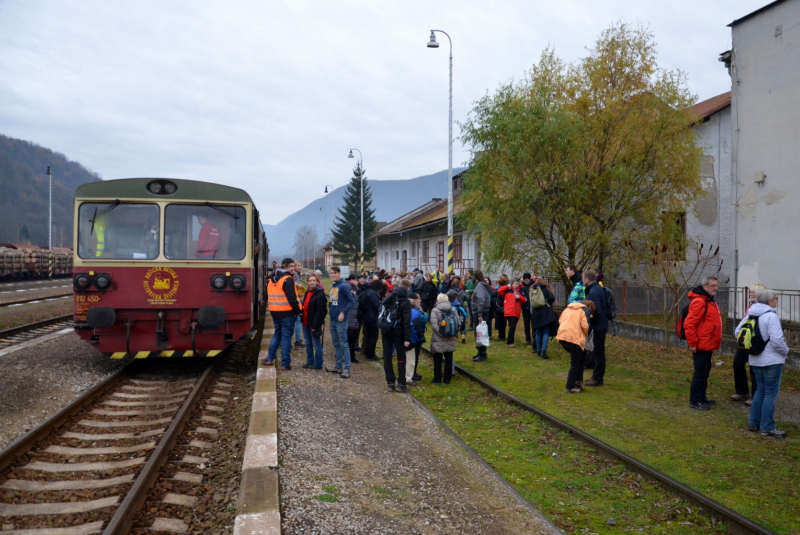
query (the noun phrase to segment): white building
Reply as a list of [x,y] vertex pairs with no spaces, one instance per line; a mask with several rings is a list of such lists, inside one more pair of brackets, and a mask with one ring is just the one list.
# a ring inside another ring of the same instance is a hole
[[800,0],[777,0],[731,23],[732,33],[732,49],[721,56],[731,74],[732,170],[731,204],[736,208],[731,215],[733,263],[732,285],[747,286],[757,283],[780,289],[800,289],[800,249],[797,245],[800,216],[797,206],[800,190]]

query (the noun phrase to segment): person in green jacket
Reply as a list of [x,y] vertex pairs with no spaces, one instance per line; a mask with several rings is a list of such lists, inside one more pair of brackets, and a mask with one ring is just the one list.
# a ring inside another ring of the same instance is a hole
[[476,283],[474,279],[473,272],[472,270],[468,270],[468,275],[465,277],[464,288],[468,296],[467,303],[468,309],[468,313],[470,320],[470,324],[468,330],[473,331],[476,325],[476,320],[473,311],[472,303],[472,299],[473,293],[476,287]]

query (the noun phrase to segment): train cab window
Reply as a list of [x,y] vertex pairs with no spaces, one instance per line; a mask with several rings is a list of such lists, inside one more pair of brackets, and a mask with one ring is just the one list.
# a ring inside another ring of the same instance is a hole
[[173,260],[242,260],[245,256],[246,232],[247,231],[246,212],[243,206],[236,206],[207,203],[203,205],[171,204],[166,207],[165,216],[165,253],[167,258]]
[[93,202],[82,203],[79,209],[78,254],[83,259],[116,259],[151,260],[159,257],[159,237],[160,211],[158,205],[149,203],[143,204],[122,203],[117,201],[97,203]]

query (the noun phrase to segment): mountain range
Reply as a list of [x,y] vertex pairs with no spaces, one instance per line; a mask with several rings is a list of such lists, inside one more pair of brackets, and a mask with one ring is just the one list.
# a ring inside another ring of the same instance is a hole
[[0,222],[0,243],[14,243],[27,240],[36,245],[46,246],[48,242],[49,182],[46,171],[49,165],[52,173],[53,245],[71,247],[72,237],[72,218],[74,191],[81,184],[101,180],[100,176],[78,162],[69,160],[66,156],[31,142],[0,135]]
[[[447,194],[447,169],[433,174],[404,180],[369,180],[376,220],[380,222],[389,222],[429,201],[433,198],[444,198]],[[310,203],[274,225],[265,224],[264,228],[267,235],[271,257],[292,255],[294,251],[295,237],[296,231],[305,224],[316,228],[320,241],[326,241],[330,235],[332,203],[336,202],[334,212],[338,215],[338,209],[344,205],[343,198],[347,185],[343,185],[327,195]],[[327,214],[327,238],[323,236],[325,225],[325,214]],[[466,168],[453,168],[454,175]]]

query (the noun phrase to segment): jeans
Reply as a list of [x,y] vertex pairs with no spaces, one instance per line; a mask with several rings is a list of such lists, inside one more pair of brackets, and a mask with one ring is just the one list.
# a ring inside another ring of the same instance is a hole
[[758,426],[761,431],[770,431],[776,428],[774,420],[774,413],[776,402],[780,387],[784,365],[782,364],[777,364],[773,365],[760,367],[751,367],[755,372],[758,387],[753,398],[748,424],[752,426]]
[[515,332],[519,319],[519,318],[513,316],[509,316],[505,318],[508,327],[507,344],[511,345],[515,343]]
[[433,383],[442,383],[449,384],[452,378],[453,362],[453,352],[446,352],[442,353],[433,353],[434,367],[434,376]]
[[347,317],[343,321],[339,321],[335,318],[331,318],[331,322],[330,329],[332,342],[335,348],[336,362],[335,367],[339,370],[350,370],[350,354],[347,336]]
[[362,349],[362,355],[368,359],[373,359],[377,358],[376,353],[376,346],[379,336],[379,330],[377,326],[374,326],[367,323],[363,323],[364,335],[364,343]]
[[594,351],[593,351],[595,363],[592,378],[602,384],[604,380],[604,376],[606,368],[605,341],[606,341],[607,330],[599,331],[595,329],[593,338],[594,344]]
[[272,362],[276,359],[279,346],[281,353],[281,366],[284,367],[291,365],[291,359],[292,337],[296,322],[294,315],[280,320],[273,320],[274,326],[274,333],[268,350],[267,361]]
[[712,351],[696,351],[693,356],[694,364],[694,374],[691,382],[690,391],[690,403],[704,403],[707,399],[707,385],[712,363],[711,364]]
[[303,326],[303,332],[305,340],[305,346],[307,357],[307,364],[316,367],[322,367],[323,363],[323,354],[322,337],[314,337],[311,327]]
[[302,341],[301,331],[302,333],[302,320],[300,315],[298,315],[296,320],[295,327],[295,339],[298,343]]
[[536,328],[535,331],[535,345],[537,353],[546,351],[548,346],[549,340],[549,335],[550,329],[549,325],[545,325],[547,326]]
[[[406,350],[402,335],[394,336],[387,333],[382,333],[383,357],[384,370],[387,384],[394,385],[396,380],[399,385],[406,385]],[[397,366],[398,372],[395,377],[392,352],[396,352],[397,358]]]
[[570,355],[570,367],[567,378],[566,389],[570,390],[577,387],[577,383],[583,381],[584,363],[584,351],[579,345],[564,341],[560,342],[562,346]]
[[526,304],[523,304],[522,313],[522,319],[523,323],[526,343],[532,342],[531,332],[532,322],[531,313],[530,309],[525,308]]
[[733,363],[733,368],[736,394],[743,396],[751,395],[753,398],[757,389],[757,382],[753,367],[750,367],[750,381],[751,387],[748,388],[747,370],[745,366],[748,362],[749,358],[749,353],[743,349],[737,349],[734,356]]

